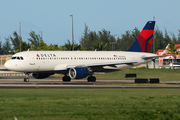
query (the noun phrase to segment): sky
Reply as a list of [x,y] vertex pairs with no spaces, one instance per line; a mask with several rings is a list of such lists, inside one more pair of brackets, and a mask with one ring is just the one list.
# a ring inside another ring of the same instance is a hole
[[75,43],[79,43],[80,39],[83,35],[84,29],[86,24],[91,31],[100,31],[104,29],[111,32],[111,36],[112,35],[116,34],[118,38],[128,30],[132,30],[136,27],[141,31],[147,21],[152,20],[155,16],[156,25],[160,30],[164,32],[166,28],[170,36],[173,32],[177,37],[178,33],[178,29],[180,29],[180,17],[179,13],[180,9],[180,0],[117,0],[1,0],[0,5],[0,40],[4,43],[6,37],[12,36],[15,30],[19,35],[19,26],[18,22],[21,22],[21,32],[22,40],[28,42],[29,34],[31,31],[35,31],[36,34],[40,34],[40,31],[42,31],[42,37],[45,43],[50,44],[64,45],[68,38],[72,42],[72,17],[69,15],[73,15],[74,39]]

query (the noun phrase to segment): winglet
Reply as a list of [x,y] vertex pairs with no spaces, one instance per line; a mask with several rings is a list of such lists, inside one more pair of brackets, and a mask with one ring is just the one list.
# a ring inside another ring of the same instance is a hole
[[136,40],[133,44],[127,51],[138,52],[145,52],[150,53],[151,46],[153,37],[155,22],[156,21],[148,21],[144,27],[143,29],[138,36]]

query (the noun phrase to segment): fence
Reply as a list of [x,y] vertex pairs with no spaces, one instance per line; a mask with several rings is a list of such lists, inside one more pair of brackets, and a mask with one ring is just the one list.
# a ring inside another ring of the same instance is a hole
[[5,65],[3,64],[13,56],[11,55],[0,55],[0,65]]

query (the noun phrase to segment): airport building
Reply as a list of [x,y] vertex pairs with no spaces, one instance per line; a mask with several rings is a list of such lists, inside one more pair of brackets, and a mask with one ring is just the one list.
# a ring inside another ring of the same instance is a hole
[[[173,55],[172,57],[171,55],[169,56],[159,57],[159,61],[158,59],[159,63],[159,68],[171,68],[172,64]],[[176,54],[176,58],[174,58],[174,65],[172,65],[176,68],[180,68],[180,44],[175,44],[175,48],[179,49],[177,50],[178,52],[178,54]],[[167,50],[159,49],[156,54],[160,56],[161,56],[165,55],[166,51]]]

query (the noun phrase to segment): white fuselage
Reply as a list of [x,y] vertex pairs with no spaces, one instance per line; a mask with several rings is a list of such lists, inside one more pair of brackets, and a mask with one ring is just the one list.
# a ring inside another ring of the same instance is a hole
[[[135,52],[107,51],[27,51],[25,52],[21,52],[16,54],[12,56],[12,58],[6,62],[4,66],[8,69],[13,71],[26,72],[33,72],[54,71],[67,70],[69,66],[70,67],[83,66],[95,66],[93,67],[99,66],[103,66],[104,68],[113,69],[121,69],[133,67],[148,61],[142,58],[147,57],[156,56],[156,54],[149,53]],[[115,65],[114,66],[110,65],[111,63]],[[12,59],[13,57],[16,59]]]

